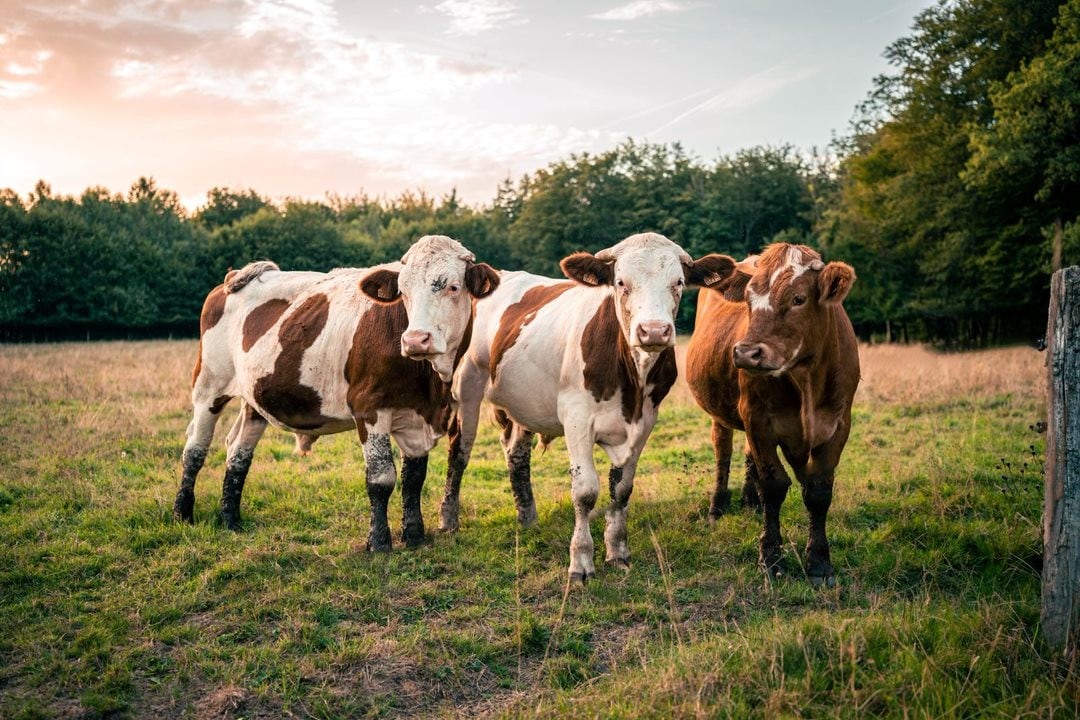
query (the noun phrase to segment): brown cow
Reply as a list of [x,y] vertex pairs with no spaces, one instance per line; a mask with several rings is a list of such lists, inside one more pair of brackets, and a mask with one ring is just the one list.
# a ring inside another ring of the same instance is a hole
[[852,267],[840,262],[823,263],[817,252],[803,245],[772,244],[762,254],[743,261],[717,292],[701,291],[698,301],[696,325],[687,353],[687,379],[697,403],[712,416],[716,482],[709,518],[718,518],[730,505],[728,481],[734,429],[746,431],[746,481],[743,491],[744,506],[764,506],[764,530],[760,538],[760,561],[772,574],[779,574],[781,553],[779,513],[791,482],[779,459],[778,446],[796,474],[810,518],[810,531],[806,549],[806,572],[813,585],[835,584],[825,527],[833,490],[834,474],[850,431],[851,405],[860,377],[856,335],[841,304],[856,277]]

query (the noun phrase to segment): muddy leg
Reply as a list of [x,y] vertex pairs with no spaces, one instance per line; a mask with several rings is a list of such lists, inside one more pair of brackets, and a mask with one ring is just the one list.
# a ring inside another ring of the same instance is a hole
[[611,499],[611,504],[606,514],[606,524],[604,536],[606,552],[605,563],[628,571],[630,564],[630,552],[628,546],[626,523],[628,511],[628,503],[633,490],[633,486],[636,469],[637,457],[626,463],[623,468],[611,467],[609,474],[609,488]]
[[537,513],[531,485],[531,453],[534,434],[518,425],[511,422],[502,436],[502,443],[516,505],[519,523],[524,528],[532,527],[537,522]]
[[221,520],[225,527],[234,531],[240,530],[240,503],[244,485],[250,466],[255,448],[267,426],[266,420],[249,406],[245,406],[241,414],[240,425],[231,445],[229,446],[220,507]]
[[421,492],[426,476],[428,455],[414,458],[404,457],[402,461],[401,481],[402,489],[403,513],[402,539],[407,547],[417,547],[423,544],[425,537],[425,532],[421,509]]
[[182,475],[180,485],[174,503],[173,515],[176,520],[193,523],[193,510],[195,498],[194,489],[197,476],[203,465],[213,436],[215,427],[220,417],[220,408],[214,413],[212,403],[199,403],[195,406],[193,418],[187,429],[187,438],[182,457]]
[[570,468],[572,497],[575,514],[575,525],[570,546],[570,560],[569,573],[571,583],[579,582],[583,585],[595,575],[594,556],[594,546],[589,523],[589,515],[595,505],[599,490],[598,477],[593,458],[593,451],[594,438],[584,423],[567,423],[566,441],[570,457]]
[[396,472],[390,442],[389,432],[376,432],[372,425],[363,444],[366,467],[366,485],[371,507],[371,521],[367,549],[376,552],[388,552],[391,548],[391,535],[387,517],[388,502],[396,482]]

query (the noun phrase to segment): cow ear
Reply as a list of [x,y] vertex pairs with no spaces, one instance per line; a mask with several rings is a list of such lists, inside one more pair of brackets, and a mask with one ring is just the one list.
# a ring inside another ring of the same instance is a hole
[[683,264],[685,278],[687,285],[707,288],[716,286],[728,278],[735,269],[735,261],[727,255],[709,254],[695,261]]
[[605,262],[586,252],[577,252],[563,259],[560,263],[560,267],[567,277],[580,283],[591,286],[611,285],[614,279],[613,263]]
[[398,285],[399,272],[383,268],[373,271],[364,277],[360,282],[360,288],[363,293],[376,302],[384,304],[388,304],[398,301],[401,297]]
[[851,266],[842,262],[829,262],[821,271],[819,278],[819,302],[827,304],[838,304],[842,302],[849,292],[856,278],[855,272]]
[[465,274],[465,285],[471,295],[475,298],[483,298],[489,295],[499,286],[500,278],[497,271],[486,263],[468,263]]

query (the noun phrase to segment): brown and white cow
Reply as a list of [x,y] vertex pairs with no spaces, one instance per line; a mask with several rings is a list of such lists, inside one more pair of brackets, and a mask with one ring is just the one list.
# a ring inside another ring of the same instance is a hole
[[308,438],[350,430],[358,431],[366,463],[366,481],[372,514],[368,548],[389,551],[392,542],[385,513],[397,477],[389,439],[393,437],[402,454],[403,539],[408,545],[423,542],[424,528],[420,508],[420,491],[425,478],[428,452],[447,429],[451,412],[451,375],[468,345],[473,323],[473,298],[485,297],[499,285],[498,274],[455,240],[445,236],[424,236],[407,251],[400,262],[371,269],[339,269],[328,273],[280,271],[272,262],[253,263],[231,274],[207,296],[202,312],[200,350],[194,373],[192,395],[194,413],[183,454],[183,475],[173,510],[177,519],[193,521],[194,485],[222,410],[232,397],[242,398],[241,416],[230,435],[221,503],[221,519],[229,529],[240,529],[239,500],[256,445],[268,423]]
[[740,262],[731,278],[714,292],[700,293],[695,328],[689,345],[686,366],[689,385],[698,403],[712,416],[716,484],[709,515],[717,519],[730,505],[728,482],[734,428],[747,432],[746,481],[743,490],[744,506],[764,506],[764,530],[760,538],[760,560],[773,573],[779,572],[781,552],[779,513],[791,482],[780,462],[778,446],[796,474],[810,519],[806,572],[813,584],[835,584],[825,527],[833,492],[834,474],[850,430],[852,400],[861,376],[855,333],[841,304],[856,277],[852,267],[840,262],[823,263],[817,252],[803,245],[772,244],[762,254]]
[[504,431],[502,441],[521,524],[529,526],[537,520],[530,479],[530,458],[534,433],[546,438],[565,435],[570,461],[570,473],[576,521],[570,552],[569,575],[582,583],[594,575],[594,548],[588,518],[599,494],[599,480],[592,456],[596,444],[611,458],[609,485],[612,500],[605,529],[606,561],[614,566],[630,566],[625,521],[638,459],[655,422],[660,403],[676,379],[674,318],[684,286],[720,283],[734,269],[732,258],[712,254],[696,261],[663,235],[648,233],[632,236],[598,254],[577,253],[562,260],[563,273],[576,282],[562,281],[521,272],[503,272],[499,289],[478,304],[473,340],[455,378],[455,394],[461,403],[452,425],[446,492],[440,512],[444,531],[458,528],[460,482],[475,440],[480,404],[485,392]]

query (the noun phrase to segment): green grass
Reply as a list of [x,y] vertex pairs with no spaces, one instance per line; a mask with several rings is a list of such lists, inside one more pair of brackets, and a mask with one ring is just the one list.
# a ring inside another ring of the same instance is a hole
[[[572,519],[563,441],[534,457],[534,482],[540,522],[520,533],[494,427],[485,423],[462,490],[462,529],[452,537],[435,534],[445,466],[445,443],[433,452],[422,504],[432,543],[375,557],[363,551],[369,515],[360,449],[352,433],[321,439],[308,459],[293,456],[291,436],[270,430],[257,451],[243,499],[244,531],[234,535],[215,524],[229,411],[198,483],[194,527],[171,520],[184,434],[192,343],[119,343],[0,348],[0,717],[377,717],[401,715],[509,715],[637,717],[1073,717],[1079,710],[1077,675],[1042,647],[1038,632],[1043,440],[1028,427],[1046,412],[1040,394],[965,393],[963,397],[858,403],[828,525],[839,587],[815,592],[797,570],[808,520],[794,487],[781,515],[791,576],[770,584],[756,567],[759,520],[738,509],[711,526],[706,521],[712,459],[707,418],[678,392],[668,403],[641,462],[630,510],[631,573],[602,569],[588,588],[564,592]],[[742,486],[741,439],[737,437],[732,487]],[[395,492],[390,525],[400,532],[400,503]],[[602,561],[602,516],[592,527]]]

